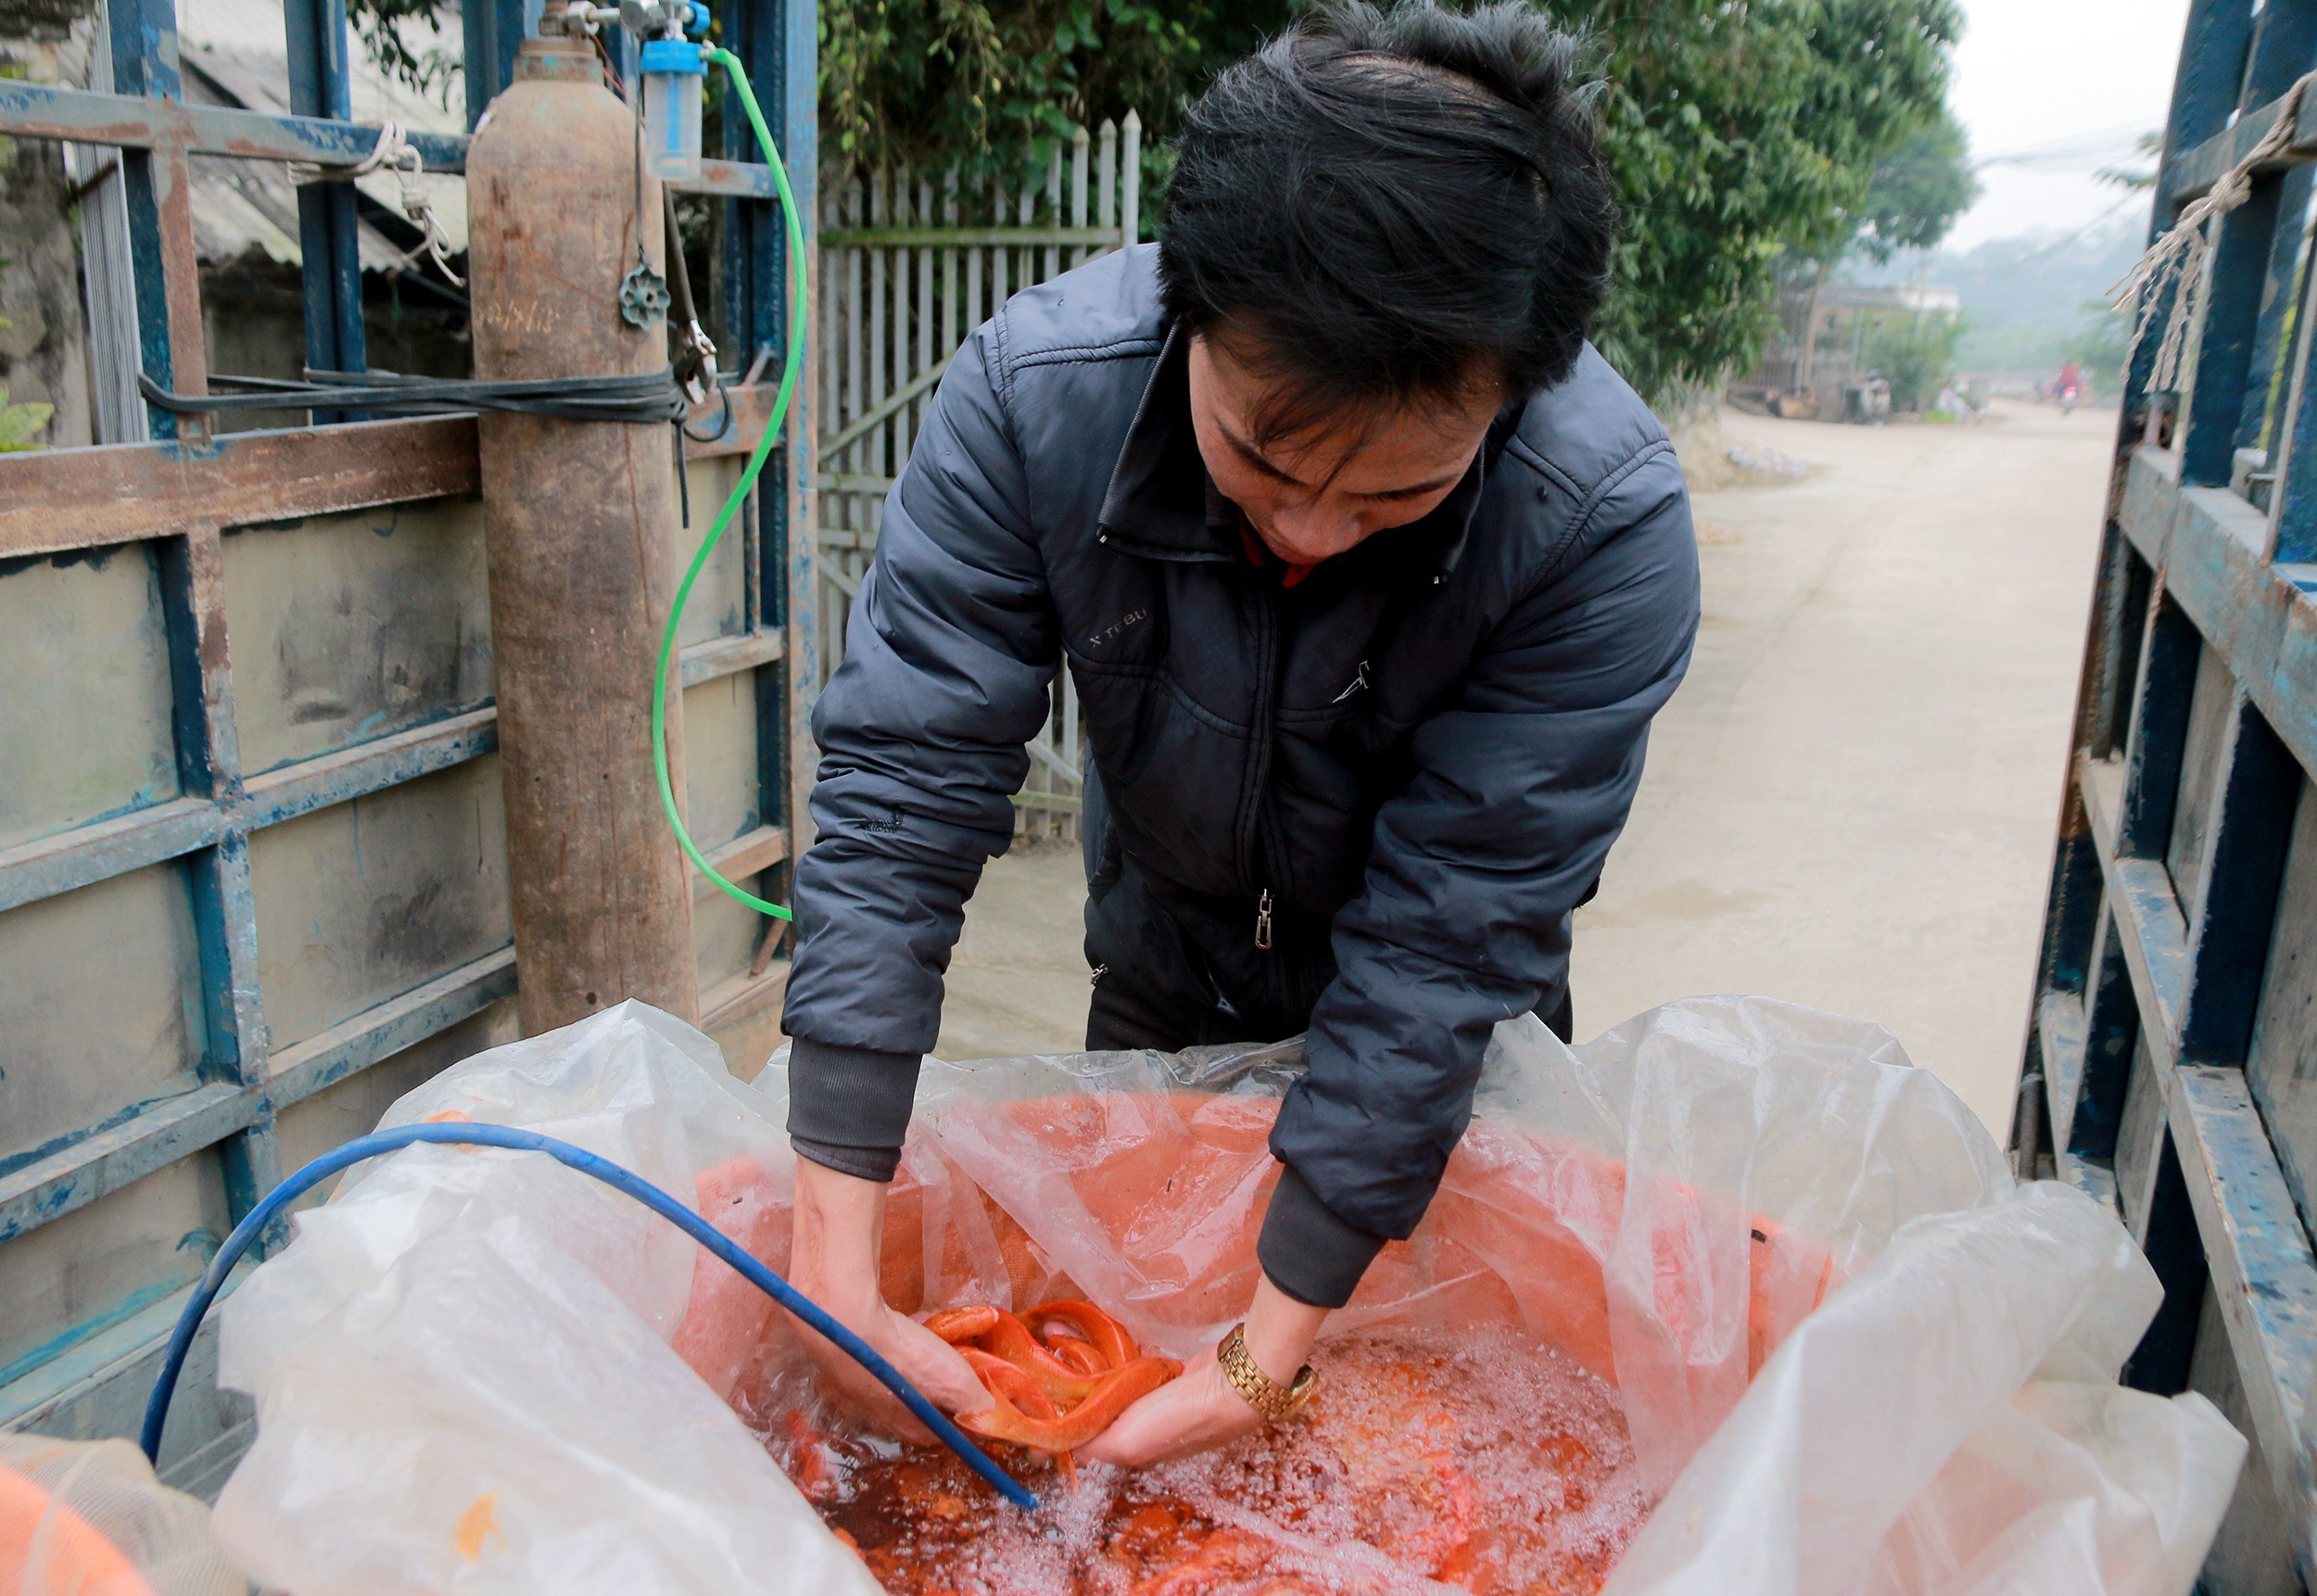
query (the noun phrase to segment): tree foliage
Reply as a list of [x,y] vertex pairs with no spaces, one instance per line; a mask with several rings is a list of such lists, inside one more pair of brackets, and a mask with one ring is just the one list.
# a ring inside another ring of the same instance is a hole
[[1886,262],[1897,249],[1929,249],[1944,238],[1957,218],[1977,199],[1982,186],[1969,166],[1966,133],[1952,113],[1943,108],[1937,118],[1920,126],[1877,165],[1855,246],[1879,263]]
[[[1951,47],[1961,31],[1959,0],[1538,0],[1566,25],[1592,36],[1606,146],[1626,210],[1626,233],[1598,342],[1640,390],[1655,398],[1752,363],[1768,329],[1781,258],[1831,260],[1856,240],[1876,251],[1932,242],[1972,195],[1957,129],[1943,109]],[[1146,203],[1155,209],[1167,162],[1163,143],[1191,98],[1225,65],[1287,23],[1303,0],[819,0],[822,158],[839,172],[888,163],[931,172],[956,166],[968,178],[1034,166],[1069,130],[1138,110],[1146,127]],[[410,24],[433,21],[447,0],[348,0],[374,60],[441,93],[440,68],[402,40]]]
[[1215,72],[1287,24],[1291,0],[820,0],[822,158],[839,170],[890,163],[927,170],[956,166],[969,177],[998,171],[1011,176],[1070,132],[1138,111],[1154,158],[1183,108]]
[[1906,412],[1928,411],[1940,387],[1954,379],[1954,352],[1964,327],[1957,317],[1939,313],[1917,318],[1897,318],[1876,327],[1866,350],[1870,365],[1888,381],[1893,408]]
[[1627,205],[1627,234],[1599,343],[1640,391],[1654,397],[1751,365],[1770,329],[1778,263],[1789,251],[1823,260],[1838,252],[1875,220],[1870,202],[1877,168],[1942,112],[1951,49],[1962,21],[1955,0],[1576,0],[1564,10],[1604,44],[1606,145]]
[[445,21],[459,15],[456,0],[347,0],[349,28],[368,61],[379,71],[448,108],[463,71],[457,52],[443,42]]

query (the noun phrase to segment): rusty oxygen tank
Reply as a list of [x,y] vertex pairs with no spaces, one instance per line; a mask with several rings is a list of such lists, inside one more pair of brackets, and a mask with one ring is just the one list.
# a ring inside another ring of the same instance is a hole
[[[523,1030],[535,1034],[633,996],[695,1022],[700,1016],[689,870],[670,837],[658,797],[650,725],[655,657],[675,587],[677,488],[671,431],[666,426],[486,413],[479,422],[500,742]],[[641,261],[665,273],[660,184],[639,166],[635,116],[607,89],[589,41],[563,34],[563,0],[549,0],[538,36],[520,44],[512,86],[496,99],[472,141],[467,159],[474,368],[477,378],[510,380],[652,374],[669,364],[665,322],[656,315],[639,327],[621,315],[622,279]],[[680,695],[672,693],[666,715],[671,767],[681,772]]]

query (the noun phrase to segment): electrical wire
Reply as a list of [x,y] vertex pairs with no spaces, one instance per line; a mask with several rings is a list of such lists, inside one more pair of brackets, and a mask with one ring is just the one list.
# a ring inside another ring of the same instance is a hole
[[376,370],[350,374],[308,368],[305,382],[217,374],[209,380],[238,391],[189,396],[165,389],[142,372],[137,378],[140,393],[154,407],[177,413],[312,409],[360,410],[374,414],[420,415],[488,411],[542,415],[579,421],[665,424],[684,421],[691,408],[669,367],[643,374],[514,380],[454,379],[410,376]]
[[[782,375],[761,437],[733,490],[699,547],[675,594],[656,665],[652,711],[652,729],[655,771],[665,811],[682,851],[693,866],[726,895],[762,914],[792,921],[791,911],[749,892],[728,880],[710,863],[689,832],[674,793],[666,748],[665,706],[681,620],[691,590],[738,510],[752,492],[785,422],[800,374],[804,340],[792,325],[789,335]],[[726,70],[776,181],[796,282],[791,310],[798,312],[806,302],[806,258],[802,228],[791,184],[741,61],[721,46],[709,46],[703,53]]]
[[1035,1510],[1038,1499],[1000,1467],[874,1349],[681,1202],[617,1164],[573,1145],[526,1129],[495,1124],[433,1121],[398,1127],[359,1138],[318,1158],[284,1180],[243,1219],[212,1258],[176,1324],[145,1412],[140,1445],[149,1461],[158,1463],[166,1418],[193,1339],[235,1262],[288,1204],[334,1174],[358,1162],[418,1143],[486,1146],[546,1155],[627,1195],[674,1224],[795,1317],[844,1351],[888,1389],[950,1450],[1016,1506]]

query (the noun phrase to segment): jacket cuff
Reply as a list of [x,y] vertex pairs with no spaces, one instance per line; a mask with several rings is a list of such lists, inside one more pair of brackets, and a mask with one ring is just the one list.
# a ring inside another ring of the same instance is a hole
[[789,1077],[790,1099],[788,1128],[796,1152],[817,1163],[865,1179],[890,1181],[896,1170],[912,1112],[919,1063],[918,1054],[833,1045],[797,1036],[791,1040]]
[[887,1184],[894,1178],[902,1154],[902,1148],[858,1148],[815,1141],[791,1134],[791,1147],[799,1158],[855,1178]]
[[1256,1248],[1264,1273],[1278,1289],[1305,1305],[1336,1310],[1348,1302],[1366,1270],[1384,1245],[1386,1239],[1351,1227],[1327,1209],[1291,1165],[1285,1167],[1269,1206]]

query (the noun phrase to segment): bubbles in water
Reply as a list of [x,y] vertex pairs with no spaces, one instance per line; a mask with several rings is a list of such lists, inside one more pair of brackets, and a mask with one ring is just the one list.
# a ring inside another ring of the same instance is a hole
[[1568,1360],[1504,1326],[1454,1331],[1382,1330],[1329,1341],[1323,1349],[1322,1389],[1299,1417],[1209,1453],[1134,1472],[1083,1465],[1074,1491],[1046,1460],[1009,1449],[994,1449],[1042,1498],[1036,1515],[1008,1507],[947,1451],[875,1444],[824,1412],[801,1368],[767,1387],[757,1412],[769,1447],[821,1513],[894,1596],[1403,1596],[1453,1586],[1479,1596],[1570,1596],[1595,1591],[1649,1511],[1614,1390]]

